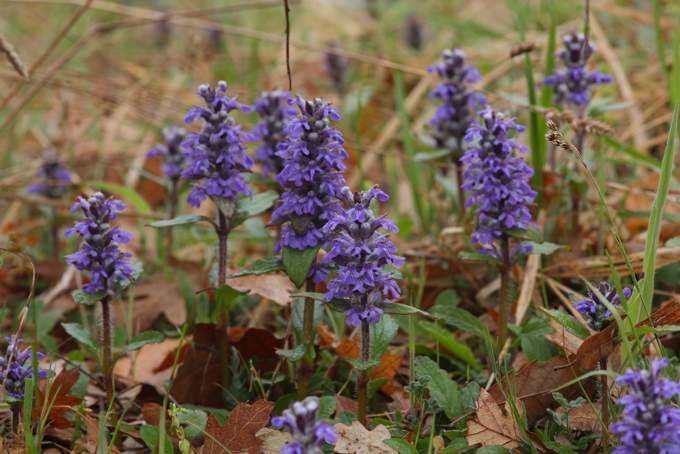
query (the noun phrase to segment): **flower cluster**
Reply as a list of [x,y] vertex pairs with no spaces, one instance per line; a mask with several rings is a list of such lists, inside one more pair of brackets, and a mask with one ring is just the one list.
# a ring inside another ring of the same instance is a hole
[[[463,188],[472,194],[466,203],[466,207],[477,206],[477,226],[471,237],[471,242],[480,246],[480,252],[496,257],[500,257],[494,242],[513,229],[527,229],[532,225],[532,219],[529,206],[536,197],[536,192],[531,189],[529,181],[533,173],[521,157],[515,155],[514,151],[525,152],[527,149],[509,136],[524,130],[514,120],[494,111],[488,107],[480,113],[481,123],[472,123],[464,139],[469,142],[476,141],[474,145],[468,149],[462,158],[467,167],[464,173],[464,183]],[[513,255],[518,252],[526,253],[531,249],[521,244],[512,251]]]
[[183,128],[175,127],[169,127],[163,129],[164,144],[159,144],[147,152],[147,157],[161,157],[163,160],[163,171],[166,176],[171,179],[177,179],[180,177],[184,164],[185,159],[181,147],[181,143],[185,140],[186,132]]
[[70,173],[60,161],[56,153],[53,149],[48,149],[45,153],[40,167],[37,174],[40,181],[28,187],[28,192],[32,193],[36,193],[48,198],[57,199],[62,197],[67,191],[72,182],[72,178]]
[[[595,330],[601,330],[607,321],[612,317],[612,313],[597,295],[589,288],[587,298],[576,303],[575,307],[583,316],[590,327]],[[608,281],[603,281],[598,284],[597,289],[600,294],[605,298],[608,303],[614,306],[621,306],[621,296],[613,286]],[[624,298],[630,298],[632,293],[630,288],[622,288]]]
[[340,116],[335,108],[318,98],[310,101],[300,98],[291,101],[300,108],[301,114],[286,123],[284,135],[285,139],[280,143],[277,155],[283,159],[283,168],[276,179],[284,190],[281,196],[281,202],[271,215],[274,224],[284,224],[277,250],[286,247],[300,250],[315,247],[324,242],[324,236],[321,229],[331,217],[341,209],[338,198],[345,183],[342,173],[345,169],[344,161],[349,157],[343,147],[343,136],[338,130],[330,126],[331,122],[339,120]]
[[130,261],[131,254],[120,250],[119,245],[128,243],[131,238],[129,233],[111,225],[121,211],[125,209],[125,205],[117,199],[106,198],[102,193],[98,192],[87,198],[79,197],[78,201],[73,205],[71,211],[76,212],[80,209],[85,217],[64,233],[67,238],[77,233],[83,240],[80,248],[76,253],[66,256],[66,262],[81,271],[85,271],[91,281],[82,288],[87,293],[93,295],[99,292],[113,295],[124,282],[131,279],[133,275],[133,271]]
[[283,168],[283,161],[281,157],[276,155],[279,144],[283,140],[286,123],[296,115],[296,110],[290,106],[290,95],[287,91],[276,90],[274,91],[264,92],[255,104],[254,109],[261,119],[250,133],[249,140],[262,142],[255,153],[255,160],[262,163],[264,176],[280,173]]
[[384,305],[399,297],[400,290],[393,273],[385,267],[400,267],[404,262],[404,258],[396,255],[396,248],[384,231],[396,233],[398,230],[392,221],[383,216],[375,216],[369,206],[374,199],[384,203],[389,199],[388,195],[376,187],[368,191],[353,194],[346,186],[343,190],[343,198],[347,205],[343,211],[332,218],[324,229],[330,237],[330,248],[322,263],[335,266],[337,272],[327,285],[326,299],[330,301],[337,299],[347,303],[346,319],[348,326],[357,326],[364,320],[371,324],[376,323],[380,320]]
[[670,380],[660,378],[660,371],[668,366],[668,361],[664,358],[652,362],[651,371],[641,370],[629,370],[616,380],[616,384],[628,386],[628,392],[616,401],[624,406],[622,415],[619,421],[611,425],[611,432],[618,437],[621,444],[613,452],[617,454],[668,454],[680,452],[680,409],[669,404],[668,400],[680,395],[680,384]]
[[597,71],[588,71],[586,67],[587,61],[594,51],[592,44],[581,33],[569,33],[563,37],[563,47],[557,54],[565,66],[564,70],[558,71],[546,77],[544,83],[555,88],[554,100],[556,104],[561,105],[568,103],[580,108],[585,108],[592,98],[592,85],[605,84],[612,82],[612,77]]
[[206,107],[192,107],[185,119],[185,123],[190,124],[200,118],[203,123],[200,133],[190,133],[182,144],[187,163],[182,173],[183,178],[196,181],[188,197],[189,204],[198,208],[204,200],[209,197],[219,202],[234,202],[239,194],[249,195],[250,191],[241,173],[249,170],[253,164],[245,149],[241,128],[229,113],[236,109],[247,111],[249,107],[242,105],[233,97],[226,96],[227,84],[221,80],[214,88],[206,84],[201,85],[198,90],[198,95],[204,100]]
[[475,67],[467,64],[464,52],[459,49],[448,49],[443,51],[440,61],[429,68],[428,72],[437,73],[443,81],[430,93],[430,97],[437,99],[441,102],[430,121],[431,134],[437,148],[450,151],[456,162],[462,154],[464,138],[467,130],[474,121],[474,109],[486,102],[481,93],[471,90],[468,84],[476,82],[480,79],[479,73]]
[[282,416],[272,418],[272,425],[276,428],[286,427],[291,434],[294,442],[285,444],[281,449],[281,454],[323,454],[323,449],[324,443],[332,444],[336,444],[336,435],[334,427],[318,420],[319,399],[316,397],[308,397],[302,401],[293,403],[289,409],[284,410]]
[[[0,382],[4,387],[8,395],[16,399],[22,399],[24,394],[24,388],[26,379],[33,378],[32,355],[32,350],[30,347],[20,350],[18,345],[22,340],[11,336],[6,338],[8,345],[4,356],[0,356]],[[38,369],[39,379],[47,378],[47,370]],[[36,355],[39,361],[44,358],[44,354],[39,351]]]

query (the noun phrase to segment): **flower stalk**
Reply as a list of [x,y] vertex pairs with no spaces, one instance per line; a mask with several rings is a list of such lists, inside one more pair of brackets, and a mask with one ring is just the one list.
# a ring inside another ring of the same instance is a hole
[[359,374],[357,385],[358,407],[358,421],[367,428],[367,417],[368,397],[367,390],[369,378],[368,377],[368,371],[366,367],[370,358],[370,327],[367,320],[363,319],[361,322],[361,357],[362,368]]

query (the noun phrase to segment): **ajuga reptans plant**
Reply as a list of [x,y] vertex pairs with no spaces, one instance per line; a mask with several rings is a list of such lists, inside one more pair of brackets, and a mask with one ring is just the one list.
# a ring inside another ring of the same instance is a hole
[[442,52],[440,61],[430,67],[427,71],[436,73],[443,81],[430,93],[430,97],[439,100],[440,104],[429,122],[430,134],[435,146],[440,149],[449,151],[455,170],[458,188],[459,214],[461,218],[465,209],[465,195],[463,185],[462,165],[461,158],[464,152],[465,136],[468,129],[475,121],[475,110],[486,102],[483,95],[471,88],[470,84],[479,81],[480,75],[476,68],[468,64],[464,52],[459,49],[447,49]]
[[261,119],[249,135],[249,141],[261,141],[255,155],[255,160],[261,163],[264,175],[278,175],[283,168],[283,158],[277,155],[279,145],[285,137],[286,125],[296,114],[296,109],[290,105],[291,98],[289,92],[277,90],[262,93],[260,97],[253,108]]
[[295,402],[279,416],[272,418],[272,425],[276,428],[280,428],[285,427],[291,434],[293,441],[285,444],[280,450],[281,454],[323,454],[325,444],[335,444],[336,440],[336,435],[334,427],[327,423],[318,420],[318,414],[320,403],[317,397],[306,397],[302,402]]
[[130,234],[111,224],[126,207],[121,201],[113,198],[106,198],[102,193],[98,192],[89,197],[80,197],[70,210],[74,213],[81,211],[85,218],[76,222],[74,226],[65,232],[66,238],[78,234],[82,240],[79,250],[73,254],[66,256],[66,262],[86,274],[90,281],[82,288],[84,292],[99,300],[102,306],[102,362],[107,396],[110,400],[112,394],[111,355],[111,323],[110,304],[113,297],[119,292],[128,286],[135,277],[135,272],[130,260],[131,254],[121,250],[120,245],[128,243],[131,238]]
[[617,437],[620,443],[613,452],[617,454],[670,454],[680,452],[680,410],[669,401],[680,395],[680,385],[675,381],[661,378],[661,371],[668,366],[668,360],[662,358],[653,361],[650,370],[628,370],[616,380],[617,385],[628,386],[627,393],[616,401],[623,406],[621,418],[611,426],[611,433]]
[[[21,349],[18,347],[22,340],[9,335],[6,339],[8,345],[4,355],[0,356],[0,385],[4,387],[4,391],[12,398],[22,400],[24,395],[25,383],[27,379],[34,379],[34,372],[32,364],[32,349],[28,347]],[[47,377],[47,371],[42,369],[38,369],[38,379],[43,379]],[[44,359],[44,354],[38,351],[36,354],[38,360]]]
[[[575,306],[578,311],[583,317],[591,328],[597,331],[601,330],[613,315],[610,309],[603,303],[601,298],[592,290],[588,288],[588,293],[586,298],[577,302]],[[603,296],[610,305],[617,307],[621,305],[621,296],[613,286],[608,281],[602,281],[597,285],[597,289],[601,296]],[[632,292],[630,288],[622,288],[624,298],[630,298]]]
[[[330,249],[322,261],[336,270],[327,285],[326,301],[337,301],[346,306],[346,323],[351,326],[361,325],[361,360],[365,362],[369,360],[370,325],[378,322],[382,315],[384,306],[400,296],[400,290],[393,270],[403,265],[404,259],[396,254],[396,247],[386,234],[398,232],[396,225],[384,216],[375,216],[370,206],[374,198],[383,203],[389,199],[388,195],[377,187],[365,192],[353,193],[346,186],[342,193],[345,208],[331,219],[324,229],[330,239]],[[362,370],[358,381],[359,421],[365,424],[367,402],[366,387],[368,379],[366,370]]]
[[466,135],[466,141],[473,143],[461,159],[467,167],[464,173],[464,189],[470,192],[470,196],[466,203],[468,207],[476,207],[476,226],[470,241],[477,246],[480,252],[496,258],[501,272],[501,289],[499,313],[499,349],[505,341],[508,319],[508,301],[509,273],[513,258],[520,253],[528,253],[531,248],[521,242],[517,242],[511,247],[512,234],[527,229],[533,225],[530,207],[537,194],[530,188],[530,181],[533,171],[516,152],[525,153],[527,148],[516,142],[513,136],[524,130],[514,120],[488,107],[479,114],[480,120],[471,125]]

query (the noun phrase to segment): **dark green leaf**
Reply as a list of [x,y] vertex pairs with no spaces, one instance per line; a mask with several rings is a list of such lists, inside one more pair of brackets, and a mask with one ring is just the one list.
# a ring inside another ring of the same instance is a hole
[[447,157],[451,155],[450,151],[446,149],[441,149],[443,150],[439,150],[431,152],[421,152],[417,153],[413,156],[413,160],[417,162],[425,162],[439,159],[443,157]]
[[358,360],[348,360],[348,361],[353,367],[355,369],[358,371],[365,371],[369,369],[378,365],[379,365],[379,361],[377,360],[370,360],[366,361]]
[[164,340],[164,335],[157,331],[152,331],[143,332],[132,338],[127,346],[127,350],[130,351],[136,350],[148,344],[159,343]]
[[306,349],[304,344],[300,344],[293,349],[276,349],[276,353],[280,356],[287,359],[288,361],[295,362],[299,361],[305,355]]
[[105,296],[105,292],[98,292],[93,295],[87,293],[81,290],[74,290],[71,294],[74,300],[77,304],[88,305],[93,305],[101,300]]
[[494,445],[496,446],[487,446],[480,448],[475,451],[475,454],[510,454],[513,452],[504,447],[499,445]]
[[384,306],[384,312],[389,314],[400,315],[409,315],[418,314],[430,317],[432,315],[415,307],[400,303],[391,303]]
[[200,215],[182,215],[184,216],[179,216],[172,219],[156,221],[151,223],[150,226],[157,228],[166,228],[184,225],[188,225],[193,224],[199,222],[207,222],[211,224],[215,224],[212,220],[206,216]]
[[240,296],[247,294],[249,292],[243,292],[236,289],[226,284],[223,287],[217,288],[215,292],[216,302],[219,307],[228,308],[235,299]]
[[[145,424],[140,427],[139,432],[140,435],[147,446],[153,452],[158,452],[158,446],[159,432],[158,427],[147,424]],[[170,439],[166,434],[164,445],[165,453],[174,453],[172,443]]]
[[231,226],[233,228],[241,224],[250,217],[258,215],[270,209],[278,198],[279,197],[277,193],[273,191],[265,191],[267,192],[257,193],[250,197],[243,198],[238,200],[235,214]]
[[411,445],[403,439],[395,438],[391,438],[383,441],[383,443],[391,448],[399,454],[418,454],[418,451]]
[[469,347],[463,342],[457,339],[448,329],[429,321],[420,321],[419,325],[427,332],[432,339],[440,343],[444,348],[470,365],[475,368],[479,367],[479,362]]
[[432,398],[438,406],[442,409],[449,419],[452,419],[463,414],[465,410],[463,406],[459,390],[456,383],[452,380],[444,370],[440,369],[438,365],[428,357],[418,356],[414,362],[414,371],[417,379],[427,383],[427,388]]
[[92,338],[90,334],[81,324],[77,323],[62,323],[62,326],[67,333],[82,345],[88,348],[92,351],[97,351],[97,344]]
[[335,396],[322,396],[319,400],[319,404],[318,417],[323,420],[330,419],[336,410],[336,405],[337,401]]
[[281,257],[269,257],[257,260],[248,268],[233,274],[231,277],[238,277],[250,275],[261,275],[279,271],[284,271],[284,269]]
[[388,315],[384,314],[381,318],[379,322],[371,326],[370,333],[370,344],[371,352],[370,357],[375,360],[380,360],[380,359],[395,336],[398,330],[398,326],[394,320]]
[[477,336],[483,339],[491,339],[491,338],[488,328],[476,317],[467,311],[458,307],[446,305],[435,305],[432,309],[434,315],[438,317],[447,323],[459,329]]
[[204,432],[208,417],[207,413],[205,411],[198,409],[189,409],[181,407],[178,407],[177,418],[178,422],[185,428],[185,436],[191,441],[201,441],[204,437]]
[[88,181],[83,184],[87,186],[114,194],[120,197],[132,205],[138,212],[146,214],[153,212],[150,206],[142,196],[133,189],[129,187],[103,181]]
[[462,251],[458,253],[458,258],[462,261],[468,261],[483,262],[491,264],[498,264],[497,259],[491,256],[477,252],[466,251]]
[[590,333],[586,327],[585,327],[573,317],[565,312],[559,310],[545,309],[544,310],[547,314],[561,325],[565,327],[566,329],[580,338],[584,340],[590,336]]
[[537,243],[532,241],[525,243],[532,247],[531,252],[533,254],[549,255],[552,254],[560,249],[567,247],[565,246],[549,242]]
[[310,269],[316,257],[320,246],[316,246],[318,247],[301,250],[290,248],[284,248],[282,253],[283,263],[286,273],[297,288],[301,288],[309,274]]

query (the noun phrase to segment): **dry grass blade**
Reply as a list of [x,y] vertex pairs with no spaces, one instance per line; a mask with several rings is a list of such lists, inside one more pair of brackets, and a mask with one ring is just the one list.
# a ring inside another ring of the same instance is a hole
[[25,65],[12,44],[2,35],[0,35],[0,51],[5,54],[8,60],[16,71],[26,80],[29,78],[29,74]]

